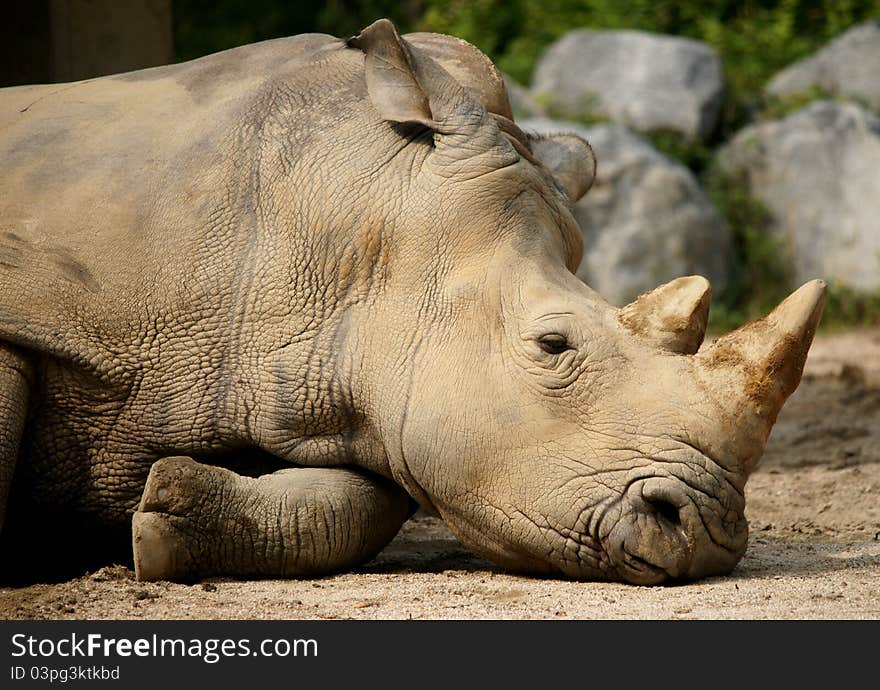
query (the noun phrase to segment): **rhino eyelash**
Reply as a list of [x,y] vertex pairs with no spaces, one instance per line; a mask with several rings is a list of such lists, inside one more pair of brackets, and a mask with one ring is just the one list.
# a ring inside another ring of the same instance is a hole
[[537,342],[542,351],[551,355],[558,355],[564,353],[565,351],[573,349],[565,336],[558,334],[548,334],[538,338]]

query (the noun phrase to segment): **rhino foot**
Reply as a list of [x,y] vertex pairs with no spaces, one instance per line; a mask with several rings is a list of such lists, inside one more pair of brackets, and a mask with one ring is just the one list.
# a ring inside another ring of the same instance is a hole
[[133,515],[132,530],[135,569],[138,580],[162,580],[189,581],[212,575],[230,575],[278,577],[321,574],[356,565],[370,559],[393,538],[408,515],[410,507],[407,493],[387,480],[350,469],[334,468],[319,469],[305,468],[287,469],[257,478],[245,477],[223,468],[200,464],[189,458],[171,456],[154,463],[145,486],[138,511]]
[[188,540],[172,522],[172,517],[158,513],[145,513],[138,511],[133,517],[132,529],[133,535],[133,549],[136,578],[141,581],[174,580],[184,579],[190,571],[191,556],[187,545]]
[[200,464],[186,457],[170,457],[161,459],[153,465],[143,492],[141,503],[132,520],[133,551],[136,576],[141,581],[166,580],[180,580],[198,576],[198,564],[204,551],[204,539],[210,535],[206,518],[200,509],[200,504],[211,504],[209,498],[216,493],[219,479],[228,471]]

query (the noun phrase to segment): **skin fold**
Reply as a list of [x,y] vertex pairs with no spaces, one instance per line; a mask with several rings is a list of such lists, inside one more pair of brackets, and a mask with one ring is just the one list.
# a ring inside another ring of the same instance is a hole
[[701,350],[711,290],[702,277],[679,278],[618,311],[573,275],[581,259],[583,239],[569,209],[591,185],[596,163],[588,144],[576,136],[532,137],[514,125],[501,75],[484,55],[462,40],[431,34],[401,35],[382,19],[348,40],[313,34],[269,41],[174,65],[68,84],[4,88],[0,108],[0,500],[3,531],[0,570],[23,568],[20,544],[59,542],[67,524],[110,551],[110,533],[130,535],[138,578],[187,580],[209,575],[292,576],[336,571],[365,562],[392,539],[416,502],[440,515],[465,544],[513,571],[648,583],[730,572],[747,546],[743,491],[781,406],[797,385],[824,300],[824,283],[809,282],[769,315]]

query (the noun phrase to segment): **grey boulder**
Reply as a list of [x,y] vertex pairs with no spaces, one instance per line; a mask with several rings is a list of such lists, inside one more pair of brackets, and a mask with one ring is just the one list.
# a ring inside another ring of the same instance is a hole
[[704,43],[690,39],[629,30],[611,31],[574,30],[550,46],[538,62],[531,91],[547,103],[548,110],[562,117],[599,116],[623,123],[642,131],[675,131],[691,139],[705,138],[712,132],[720,113],[724,89],[722,64],[718,55]]
[[644,139],[621,125],[603,124],[588,127],[542,118],[522,120],[519,125],[527,130],[545,134],[571,131],[588,140],[596,153],[598,168],[596,181],[586,196],[575,205],[574,214],[583,234],[585,250],[577,275],[615,305],[625,304],[654,285],[685,275],[698,274],[707,277],[719,291],[728,281],[732,253],[729,228],[688,169],[657,151]]
[[807,276],[833,280],[857,290],[872,291],[880,289],[880,118],[855,103],[818,101],[782,119],[750,126],[739,132],[719,154],[719,162],[723,170],[744,180],[750,192],[765,204],[772,216],[770,231],[781,240],[790,260],[796,282]]
[[874,108],[880,110],[880,18],[857,26],[839,36],[814,55],[791,65],[773,77],[767,87],[767,92],[776,95],[794,95],[817,87],[827,92],[846,96],[863,101]]

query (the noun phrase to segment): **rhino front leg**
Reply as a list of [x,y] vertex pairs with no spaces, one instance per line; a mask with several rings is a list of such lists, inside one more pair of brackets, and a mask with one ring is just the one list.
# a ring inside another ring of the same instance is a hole
[[257,478],[245,477],[223,468],[198,463],[188,457],[163,458],[153,465],[132,524],[135,569],[138,580],[191,580],[213,575],[281,577],[319,574],[341,570],[369,560],[394,537],[409,514],[409,497],[403,490],[385,479],[344,468],[290,468]]
[[18,457],[19,447],[24,428],[33,373],[31,364],[16,348],[0,342],[0,531],[4,522],[8,497]]

